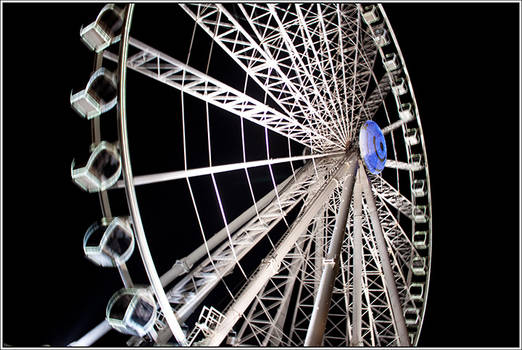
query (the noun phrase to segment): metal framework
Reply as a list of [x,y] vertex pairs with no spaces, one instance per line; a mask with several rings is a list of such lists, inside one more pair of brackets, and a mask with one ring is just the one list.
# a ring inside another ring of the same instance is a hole
[[[112,218],[108,193],[124,188],[136,242],[158,307],[154,324],[143,338],[133,336],[127,344],[134,345],[144,343],[215,346],[225,343],[236,346],[416,346],[421,329],[429,283],[431,252],[431,200],[428,166],[419,114],[413,90],[400,48],[382,6],[341,3],[325,4],[268,3],[214,4],[180,4],[179,14],[194,20],[193,33],[200,31],[211,44],[206,72],[197,69],[190,65],[191,51],[184,62],[129,36],[134,5],[127,5],[121,13],[122,27],[116,37],[105,36],[111,45],[96,54],[95,70],[112,62],[117,63],[118,89],[118,140],[123,177],[111,189],[98,192],[104,217]],[[133,177],[130,155],[126,108],[127,76],[135,72],[151,78],[158,87],[168,86],[184,100],[189,95],[205,106],[207,127],[209,166],[200,168],[188,169],[185,112],[182,106],[184,169]],[[174,257],[175,264],[162,276],[158,275],[142,224],[135,187],[182,180],[186,182],[201,232],[201,245],[186,257]],[[209,105],[216,107],[228,117],[241,120],[242,160],[224,165],[213,165]],[[379,174],[369,174],[357,148],[360,128],[368,120],[377,121],[382,128],[389,152],[385,170]],[[252,206],[228,221],[216,177],[243,171],[250,190]],[[195,176],[212,180],[223,229],[212,235],[206,234],[192,186]],[[240,91],[229,83],[212,77],[208,70],[214,50],[219,50],[233,61],[245,74],[244,90]],[[265,131],[266,159],[247,162],[244,127],[245,120]],[[249,172],[258,167],[268,168],[273,189],[257,200]],[[90,346],[111,329],[104,321],[71,345]],[[271,157],[269,131],[281,136],[288,142],[288,156]],[[270,242],[264,258],[256,257],[257,267],[251,273],[245,266],[262,242]],[[208,303],[209,296],[224,288],[228,305],[222,309]],[[291,170],[279,184],[275,181],[274,166],[288,163]],[[124,286],[130,289],[134,284],[123,261],[118,267]],[[100,116],[91,121],[94,145],[101,142]],[[264,98],[249,95],[248,82],[264,93]],[[243,285],[238,289],[230,286],[230,276],[236,276]],[[284,232],[276,235],[275,228],[284,225]],[[304,151],[302,155],[295,155],[296,148]]]

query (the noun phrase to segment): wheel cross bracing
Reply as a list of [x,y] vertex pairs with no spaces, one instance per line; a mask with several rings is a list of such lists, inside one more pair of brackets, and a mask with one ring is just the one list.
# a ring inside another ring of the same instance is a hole
[[[136,345],[145,342],[163,344],[206,345],[315,346],[359,346],[416,345],[424,314],[429,278],[431,255],[431,198],[424,140],[415,98],[403,57],[382,6],[343,4],[244,4],[180,4],[183,13],[194,21],[194,31],[201,30],[212,43],[205,73],[191,66],[190,57],[184,62],[129,36],[133,4],[124,9],[122,34],[110,42],[121,45],[118,53],[110,47],[97,52],[96,67],[112,61],[119,64],[120,94],[118,98],[119,134],[125,179],[114,184],[111,191],[126,188],[131,218],[145,266],[154,285],[149,288],[161,306],[155,311],[155,321],[143,337],[133,336],[127,344]],[[207,168],[190,169],[187,165],[185,110],[182,106],[184,170],[137,176],[132,175],[128,147],[125,107],[126,68],[180,91],[182,101],[190,95],[206,105],[209,163]],[[152,262],[141,223],[134,186],[180,180],[186,181],[201,230],[202,244],[159,277]],[[209,104],[241,120],[243,160],[236,163],[217,165],[212,163]],[[386,137],[389,152],[385,170],[379,174],[368,174],[357,149],[359,130],[366,120],[378,120]],[[229,223],[215,174],[226,174],[242,170],[247,180],[253,205]],[[212,236],[205,233],[191,183],[195,177],[208,177],[212,180],[224,227]],[[209,73],[212,51],[219,48],[246,74],[244,92],[212,77]],[[265,130],[266,159],[247,162],[244,128],[245,120]],[[250,171],[260,167],[268,168],[273,189],[256,201]],[[244,263],[264,240],[270,243],[270,251],[253,272],[248,272]],[[288,156],[272,158],[269,131],[283,136],[288,142]],[[104,322],[71,345],[91,345],[111,328]],[[223,285],[229,305],[219,308],[207,304],[208,298]],[[292,171],[284,181],[277,183],[273,166],[288,163]],[[105,219],[112,217],[106,189],[99,192]],[[129,271],[123,263],[117,266],[126,288],[134,286]],[[246,81],[252,81],[264,94],[263,100],[249,95]],[[243,286],[237,290],[231,287],[228,275],[243,275]],[[100,123],[98,117],[92,121],[94,143],[100,143]],[[292,144],[308,150],[302,155],[292,154]],[[280,237],[273,233],[278,225],[287,229]]]

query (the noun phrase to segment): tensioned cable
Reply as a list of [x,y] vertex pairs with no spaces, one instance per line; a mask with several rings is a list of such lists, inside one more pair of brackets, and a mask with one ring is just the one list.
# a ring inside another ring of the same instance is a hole
[[[223,219],[226,226],[226,219],[223,208],[218,188],[214,178],[213,179],[214,186]],[[277,188],[273,175],[272,169],[270,168],[275,193],[278,198],[278,202],[282,217],[287,225],[281,205],[279,200],[279,196]],[[229,238],[231,247],[233,252],[236,263],[239,267],[244,276],[248,279],[238,260],[232,245],[232,238],[230,237],[230,233],[227,228],[227,234]],[[208,106],[207,109],[207,123],[208,143],[209,159],[211,159],[211,154],[210,129],[208,119]],[[246,158],[246,153],[244,143],[244,126],[242,123],[242,139],[243,153],[244,161]],[[266,235],[269,241],[273,248],[276,248],[271,240],[269,235]],[[254,197],[249,177],[248,179],[252,197]],[[269,142],[267,136],[265,140],[267,147],[267,151],[269,150],[268,146]],[[210,55],[207,64],[207,75],[210,61]],[[265,93],[265,98],[264,103],[266,104],[267,95]],[[265,135],[267,135],[267,130],[265,127]],[[267,156],[269,160],[269,152],[267,152]],[[245,83],[245,93],[246,91],[246,81]],[[212,53],[213,44],[211,47],[211,51]]]
[[[226,230],[230,248],[232,252],[236,265],[244,276],[248,281],[248,277],[243,268],[238,258],[234,247],[233,240],[228,223],[224,209],[221,197],[216,181],[214,172],[213,174],[212,172],[211,177],[221,215],[223,220],[224,226]],[[208,101],[205,101],[206,115],[207,138],[208,150],[209,162],[209,166],[212,167],[212,153],[211,140],[210,123],[209,106]],[[209,68],[215,42],[214,38],[217,33],[218,26],[215,27],[213,40],[211,40],[210,48],[208,56],[205,74],[208,75]],[[220,19],[220,13],[218,16],[218,22]],[[197,24],[195,22],[195,27]]]
[[[326,46],[326,52],[327,52],[330,65],[330,68],[333,79],[335,93],[338,105],[340,115],[337,120],[343,130],[345,141],[348,137],[348,132],[346,127],[345,118],[344,112],[349,113],[343,110],[342,105],[339,89],[337,75],[334,68],[334,59],[331,54],[331,50],[329,48],[329,41],[327,36],[326,21],[331,26],[336,27],[336,24],[331,21],[332,13],[327,15],[331,18],[326,20],[326,14],[323,14],[320,4],[317,4],[317,12],[319,19],[321,23],[321,33],[323,36],[324,40],[320,41],[320,45]],[[325,8],[333,12],[336,19],[338,16],[337,8],[339,4],[334,5],[336,6],[330,6],[326,5]],[[342,48],[338,47],[336,51],[341,53],[342,58]],[[341,66],[344,66],[344,62],[341,61]],[[332,41],[332,45],[335,45],[335,41]],[[337,59],[336,61],[337,65],[338,63]]]
[[[275,192],[277,201],[281,216],[287,228],[289,228],[289,225],[286,219],[286,216],[282,208],[279,193],[277,189],[277,185],[274,176],[272,167],[270,164],[268,165],[273,187]],[[265,131],[265,141],[267,160],[270,159],[270,154],[268,134],[268,129],[264,127]],[[265,236],[267,237],[273,249],[275,249],[275,246],[272,241],[269,235]],[[267,98],[268,96],[266,92],[265,93],[263,103],[267,105]],[[272,68],[268,69],[268,74],[271,74]]]
[[[282,217],[288,228],[288,225],[284,213],[281,207],[278,190],[275,181],[271,166],[269,165],[270,172],[274,189],[278,202]],[[250,193],[252,197],[256,211],[256,215],[261,222],[264,222],[260,216],[255,199],[249,173],[247,168],[244,169],[247,177]],[[241,116],[241,131],[242,151],[243,161],[246,162],[246,149],[244,133],[244,120]],[[250,322],[249,318],[243,316],[243,319],[250,327],[254,336],[258,342],[258,344],[262,344],[255,331],[254,331],[257,327]],[[267,152],[267,159],[270,159],[269,150],[269,144],[267,132],[267,128],[265,128],[265,140]],[[246,74],[243,91],[246,95],[248,80],[248,74]],[[289,157],[292,158],[290,139],[287,138]],[[294,181],[297,181],[292,161],[290,161]],[[265,235],[274,250],[275,246],[269,235]],[[262,304],[262,302],[258,295],[256,295],[257,304]],[[267,94],[265,91],[264,103],[267,104]],[[284,337],[289,338],[283,332],[279,333]],[[290,338],[288,340],[292,345],[293,343]]]
[[[245,168],[245,173],[247,178],[247,182],[249,187],[250,194],[252,198],[254,205],[257,217],[259,221],[266,225],[266,223],[260,215],[254,193],[249,173],[248,168]],[[241,124],[241,132],[242,152],[243,162],[246,162],[246,148],[244,130],[244,118],[242,117],[240,118]],[[243,91],[246,95],[248,80],[248,73],[245,73],[244,87]],[[295,181],[295,175],[294,178]]]
[[[249,173],[248,168],[244,168],[250,193],[254,204],[254,206],[256,213],[257,218],[264,224],[266,224],[262,218],[260,216],[259,211],[253,190]],[[241,130],[242,152],[243,162],[246,162],[246,150],[244,132],[244,118],[242,117],[240,118]],[[246,83],[248,79],[245,79],[245,85],[247,84]],[[246,85],[245,87],[245,92],[246,90]]]
[[[272,169],[271,165],[269,165],[269,170],[271,175],[272,183],[276,196],[282,219],[283,219],[287,227],[289,227],[286,219],[286,215],[282,209],[279,193],[275,180]],[[264,222],[260,216],[256,204],[250,177],[247,169],[245,169],[249,186],[250,191],[256,208],[256,212],[258,219],[262,222]],[[246,162],[246,156],[244,132],[244,127],[243,118],[241,118],[242,145],[243,151],[243,161]],[[267,134],[269,129],[265,128],[265,141],[267,152],[267,160],[271,159],[270,158],[269,151],[269,143]],[[247,73],[246,76],[244,86],[244,91],[245,95],[247,91],[248,75]],[[294,167],[291,160],[290,163],[294,180],[296,180]],[[268,93],[266,89],[265,91],[263,103],[267,104]],[[275,246],[268,234],[266,237],[274,250]],[[289,150],[289,157],[292,157],[290,146],[290,140],[291,139],[287,138]],[[268,72],[268,76],[272,73],[272,68],[269,68]],[[267,78],[266,84],[270,80]]]
[[[359,42],[361,23],[361,16],[360,11],[357,11],[357,20],[356,29],[357,27],[356,38],[355,47],[356,49],[355,53],[354,68],[354,73],[352,89],[352,95],[351,120],[353,121],[354,119],[354,115],[353,115],[355,107],[356,90],[357,74],[357,66],[359,55]],[[352,135],[351,139],[353,139],[353,128],[351,128]],[[368,64],[368,66],[371,71],[371,68]],[[355,132],[357,132],[356,129]],[[363,98],[364,100],[364,95]]]
[[[288,152],[289,157],[292,157],[291,147],[290,140],[291,139],[287,138]],[[294,181],[296,181],[295,171],[294,167],[293,162],[290,162],[290,164]]]
[[[295,4],[295,11],[299,20],[299,31],[293,32],[292,45],[297,36],[305,45],[303,56],[308,64],[313,66],[318,64],[320,73],[320,77],[312,75],[312,71],[318,68],[312,68],[308,75],[309,75],[308,79],[313,86],[317,82],[323,82],[326,87],[327,85],[327,81],[324,75],[313,40],[312,40],[306,27],[306,22],[299,4]],[[323,102],[323,109],[321,112],[328,115],[325,115],[327,123],[325,126],[330,130],[330,135],[336,134],[342,144],[342,139],[345,139],[344,132],[340,126],[335,121],[334,115],[330,111],[329,105],[333,107],[332,109],[335,110],[335,105],[331,95],[330,88],[317,89],[316,97]],[[329,115],[337,130],[335,131],[328,126],[328,117]],[[306,4],[309,6],[303,6],[303,10],[308,14],[313,4]],[[280,20],[284,21],[286,15]],[[314,55],[309,55],[311,50]],[[303,64],[303,68],[305,68],[306,64]],[[301,35],[297,34],[301,31]],[[314,60],[311,59],[312,56]]]
[[[197,217],[198,223],[200,230],[204,243],[208,258],[215,272],[218,274],[219,278],[223,283],[225,288],[230,295],[232,299],[234,299],[234,295],[229,288],[225,281],[223,276],[216,267],[210,251],[201,219],[194,195],[189,177],[186,177],[187,186],[188,186],[193,206]],[[181,104],[182,120],[183,142],[184,162],[185,172],[188,168],[187,155],[186,132],[185,115],[184,98],[184,94],[185,93],[181,92]],[[196,30],[197,28],[197,24],[195,21],[193,31],[186,62],[187,66],[188,65],[190,58]],[[183,79],[182,84],[184,85],[185,81],[186,71],[184,71]]]
[[[273,187],[274,187],[277,201],[281,216],[287,228],[289,228],[289,225],[286,219],[284,212],[282,208],[280,199],[279,194],[277,190],[277,187],[274,176],[272,167],[270,164],[268,165],[271,178]],[[269,141],[268,138],[268,130],[269,129],[265,128],[265,139],[266,149],[267,159],[270,159]]]

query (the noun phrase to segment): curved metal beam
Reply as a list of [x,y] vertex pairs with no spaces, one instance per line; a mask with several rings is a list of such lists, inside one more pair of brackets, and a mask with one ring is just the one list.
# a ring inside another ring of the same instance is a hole
[[120,147],[122,155],[122,164],[123,174],[125,181],[125,189],[127,200],[135,231],[136,242],[138,246],[143,263],[153,290],[163,314],[176,339],[181,345],[186,346],[187,344],[186,338],[177,320],[169,303],[154,264],[148,245],[141,219],[134,187],[129,148],[126,120],[126,75],[129,34],[134,6],[134,4],[129,4],[125,12],[125,19],[122,30],[122,40],[119,55],[119,74],[118,101],[118,130],[120,138]]

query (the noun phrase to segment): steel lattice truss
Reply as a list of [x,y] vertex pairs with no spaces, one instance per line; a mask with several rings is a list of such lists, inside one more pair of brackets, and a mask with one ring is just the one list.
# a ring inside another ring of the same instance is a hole
[[[283,135],[288,141],[289,157],[271,159],[266,135],[267,159],[248,163],[243,149],[243,163],[180,171],[161,177],[162,181],[186,178],[188,185],[192,176],[211,176],[220,202],[214,173],[232,171],[252,167],[307,160],[306,164],[294,172],[278,190],[272,176],[275,194],[269,202],[235,227],[226,222],[221,240],[210,246],[203,233],[205,251],[189,264],[183,259],[163,286],[171,308],[158,310],[155,324],[145,338],[158,344],[169,344],[172,336],[172,319],[187,329],[174,335],[178,343],[191,345],[280,346],[322,345],[327,346],[370,346],[415,345],[420,332],[428,287],[431,246],[431,203],[426,155],[418,110],[402,55],[382,7],[350,4],[267,4],[213,4],[180,4],[183,14],[194,20],[194,28],[205,33],[207,39],[243,70],[246,77],[245,90],[241,91],[177,59],[134,38],[128,40],[128,56],[124,66],[206,104],[211,104],[233,118],[249,121],[262,128]],[[358,154],[359,130],[367,120],[378,120],[387,139],[388,157],[384,171],[378,175],[368,174]],[[252,274],[247,275],[242,264],[261,241],[269,239],[272,248]],[[228,292],[228,306],[219,310],[207,304],[207,296],[223,285]],[[246,280],[240,289],[231,292],[225,278],[236,273]],[[247,81],[264,91],[264,99],[254,98],[247,93]],[[291,155],[290,142],[305,146],[303,156]],[[273,241],[272,230],[281,222],[287,230]],[[106,49],[103,58],[119,63],[120,55]],[[324,326],[319,341],[312,334],[316,324]],[[154,183],[145,177],[132,185]],[[129,344],[139,345],[143,340],[134,336]],[[201,315],[196,322],[190,317],[199,311]],[[328,303],[321,305],[324,295],[328,295]],[[298,215],[290,222],[290,211]]]
[[[278,273],[272,277],[255,299],[239,328],[237,345],[264,346],[293,346],[303,344],[319,283],[321,267],[335,223],[340,198],[340,192],[338,187],[321,214],[309,227],[307,234],[296,244],[292,253],[288,255]],[[371,346],[397,345],[397,341],[385,286],[382,277],[378,254],[373,237],[366,206],[363,224],[364,239],[363,244],[363,279],[362,332],[364,345]],[[336,279],[324,339],[324,346],[350,346],[350,313],[353,307],[352,285],[353,279],[351,260],[353,247],[350,229],[353,225],[353,215],[350,215],[341,255],[341,272]],[[409,262],[417,252],[385,204],[379,202],[379,210],[382,226],[393,255],[392,263],[397,281],[403,307],[415,307],[415,303],[409,295],[407,277],[411,274]],[[289,310],[291,291],[297,287],[297,299],[294,312]],[[286,317],[291,317],[293,321],[289,334],[283,328]]]

